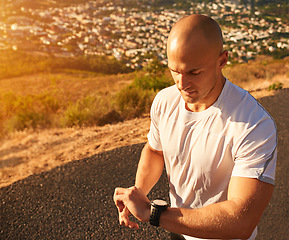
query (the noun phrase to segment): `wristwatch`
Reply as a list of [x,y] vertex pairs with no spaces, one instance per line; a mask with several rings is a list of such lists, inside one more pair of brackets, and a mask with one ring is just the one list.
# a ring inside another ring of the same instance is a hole
[[149,221],[151,225],[158,227],[159,225],[159,220],[162,212],[166,210],[167,209],[169,205],[165,200],[161,199],[155,199],[150,203],[151,207],[150,219]]

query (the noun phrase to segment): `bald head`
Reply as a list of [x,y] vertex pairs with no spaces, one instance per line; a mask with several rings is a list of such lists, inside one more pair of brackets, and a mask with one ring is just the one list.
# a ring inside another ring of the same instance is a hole
[[202,111],[206,109],[214,103],[221,92],[226,80],[222,74],[222,70],[228,59],[228,52],[223,50],[223,42],[221,29],[217,23],[211,18],[201,15],[191,15],[179,20],[172,29],[169,36],[167,49],[168,65],[176,85],[180,92],[182,97],[186,103],[186,109],[193,111]]
[[187,16],[178,21],[174,26],[171,31],[168,40],[168,56],[171,51],[178,50],[178,54],[187,54],[189,49],[199,49],[203,48],[208,50],[213,53],[214,51],[218,54],[222,53],[223,45],[223,41],[222,32],[218,24],[212,18],[198,14]]

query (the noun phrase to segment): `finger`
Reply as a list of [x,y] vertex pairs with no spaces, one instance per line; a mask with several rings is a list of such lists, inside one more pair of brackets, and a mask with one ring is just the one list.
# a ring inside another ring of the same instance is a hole
[[117,195],[121,194],[118,192],[120,192],[120,188],[115,188],[115,189],[113,197],[114,203],[116,200]]
[[137,223],[133,222],[129,219],[129,215],[131,215],[130,211],[126,208],[125,207],[124,211],[119,214],[119,217],[120,225],[135,229],[139,229],[139,225]]
[[119,212],[122,212],[125,207],[124,203],[121,201],[116,201],[116,203],[115,203],[117,208]]
[[123,211],[119,213],[119,219],[120,225],[125,225],[129,220],[129,215],[131,214],[129,210],[125,207]]
[[116,187],[115,192],[113,196],[113,199],[115,203],[116,207],[117,207],[119,212],[122,212],[125,206],[124,203],[123,199],[124,195],[120,193],[122,191],[121,188],[117,188]]
[[129,188],[119,188],[121,187],[115,188],[114,197],[113,195],[114,202],[117,198],[118,200],[120,196],[129,196],[135,192],[139,192],[143,195],[144,195],[143,191],[141,189],[134,186],[133,186]]
[[131,222],[131,220],[128,227],[132,229],[137,229],[135,230],[139,229],[139,225],[135,222]]
[[119,195],[121,195],[127,193],[128,189],[126,188],[122,188],[118,187],[116,188],[115,189],[114,196]]

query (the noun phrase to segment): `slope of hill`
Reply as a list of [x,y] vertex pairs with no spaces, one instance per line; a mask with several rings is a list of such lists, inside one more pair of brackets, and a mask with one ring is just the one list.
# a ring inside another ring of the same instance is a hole
[[[0,187],[6,186],[18,180],[33,174],[49,170],[55,167],[74,160],[78,160],[101,152],[128,145],[145,142],[150,123],[149,115],[145,113],[143,117],[130,120],[111,125],[84,127],[62,128],[55,128],[44,130],[27,130],[11,133],[1,140],[0,149]],[[266,78],[254,78],[251,72],[252,81],[247,80],[249,72],[252,71],[257,75],[256,65],[251,62],[251,67],[247,65],[235,66],[230,69],[226,70],[230,80],[250,91],[252,95],[259,99],[272,95],[278,94],[281,90],[273,91],[268,91],[269,85],[273,89],[282,86],[283,89],[289,89],[289,79],[288,70],[282,73],[283,70],[270,66],[270,70],[278,72]],[[288,119],[283,119],[284,123],[280,124],[287,124]],[[3,89],[3,81],[0,81],[0,85]]]

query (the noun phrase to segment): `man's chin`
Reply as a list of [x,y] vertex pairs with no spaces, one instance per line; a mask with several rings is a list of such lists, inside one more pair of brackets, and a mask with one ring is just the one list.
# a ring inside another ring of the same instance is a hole
[[195,98],[185,95],[182,94],[182,97],[185,102],[189,104],[193,104],[197,102],[198,100],[198,98]]

